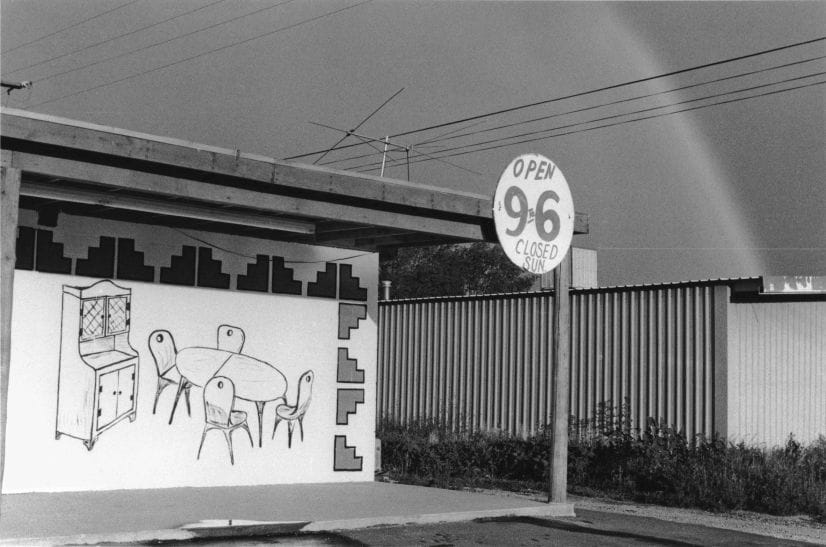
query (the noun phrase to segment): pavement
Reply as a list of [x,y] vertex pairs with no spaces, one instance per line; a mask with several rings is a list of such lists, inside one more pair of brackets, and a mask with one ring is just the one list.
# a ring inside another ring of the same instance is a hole
[[337,531],[392,525],[457,522],[506,517],[559,517],[574,516],[573,503],[552,504],[519,498],[379,482],[279,485],[51,493],[5,494],[0,501],[0,545],[66,545],[190,540],[194,539]]

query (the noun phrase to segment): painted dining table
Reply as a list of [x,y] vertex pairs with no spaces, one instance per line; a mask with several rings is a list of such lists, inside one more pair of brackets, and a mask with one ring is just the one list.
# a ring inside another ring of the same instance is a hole
[[213,377],[222,376],[230,379],[235,387],[235,397],[255,403],[258,416],[259,446],[262,446],[263,409],[266,403],[280,399],[285,401],[287,386],[286,378],[278,369],[268,363],[244,354],[206,347],[188,347],[180,350],[176,357],[176,365],[181,375],[191,384],[202,387]]

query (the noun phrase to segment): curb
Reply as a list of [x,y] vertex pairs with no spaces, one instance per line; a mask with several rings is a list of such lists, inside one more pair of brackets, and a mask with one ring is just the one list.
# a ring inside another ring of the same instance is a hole
[[469,521],[479,519],[517,517],[542,517],[547,518],[575,516],[573,503],[558,503],[530,507],[409,515],[394,515],[322,521],[275,521],[269,522],[238,520],[213,520],[187,524],[177,528],[124,533],[92,534],[38,538],[17,538],[0,541],[0,545],[12,545],[19,546],[32,545],[45,546],[84,545],[173,541],[184,542],[207,538],[213,539],[264,536],[290,535],[304,533],[334,532],[341,530],[351,530],[382,526],[392,526]]

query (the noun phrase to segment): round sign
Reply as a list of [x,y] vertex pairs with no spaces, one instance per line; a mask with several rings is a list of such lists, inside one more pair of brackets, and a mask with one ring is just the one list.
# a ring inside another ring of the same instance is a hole
[[499,179],[493,202],[493,214],[498,239],[506,254],[513,263],[530,273],[539,274],[550,272],[562,261],[570,246],[573,234],[575,211],[571,194],[564,175],[551,160],[534,153],[520,156],[512,160]]

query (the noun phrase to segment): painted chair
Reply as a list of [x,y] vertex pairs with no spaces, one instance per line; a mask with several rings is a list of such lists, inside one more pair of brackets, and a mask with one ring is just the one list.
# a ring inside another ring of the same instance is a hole
[[[178,385],[179,387],[173,407],[173,414],[182,390],[184,391],[188,414],[191,416],[190,395],[191,384],[186,379],[182,377],[175,365],[177,350],[173,337],[169,331],[163,330],[156,330],[151,333],[148,340],[148,345],[156,367],[157,377],[157,385],[153,408],[153,413],[155,415],[159,398],[164,389],[170,385]],[[170,417],[170,424],[172,423],[172,415]]]
[[241,328],[229,325],[219,325],[217,332],[217,349],[228,351],[235,353],[241,353],[245,340],[245,333]]
[[228,377],[216,376],[209,380],[204,387],[203,395],[204,399],[205,424],[198,452],[197,459],[200,459],[200,455],[207,432],[214,429],[220,430],[223,434],[229,448],[231,464],[235,465],[231,434],[238,429],[246,430],[252,447],[253,442],[247,422],[247,412],[233,410],[235,391],[234,383]]
[[288,448],[291,448],[291,441],[296,422],[298,423],[302,442],[303,442],[303,420],[312,398],[312,390],[314,375],[313,370],[308,370],[302,374],[299,380],[296,405],[281,404],[276,407],[275,414],[275,421],[272,436],[273,439],[280,421],[287,421],[288,427]]

